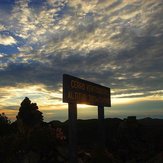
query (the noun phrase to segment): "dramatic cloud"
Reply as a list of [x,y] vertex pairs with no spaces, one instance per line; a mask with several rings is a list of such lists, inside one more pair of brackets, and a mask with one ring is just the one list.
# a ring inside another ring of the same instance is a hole
[[[132,101],[140,101],[154,96],[156,100],[163,100],[163,73],[163,57],[162,53],[163,49],[163,13],[162,0],[132,0],[113,0],[92,0],[88,1],[80,0],[46,0],[42,1],[28,0],[20,0],[10,1],[4,2],[0,2],[0,12],[1,16],[0,21],[0,87],[6,88],[11,87],[16,90],[20,85],[24,85],[23,90],[26,85],[42,86],[48,93],[56,91],[62,93],[62,74],[67,73],[76,76],[111,87],[113,101],[119,100],[122,103]],[[7,97],[1,94],[3,98],[7,101]],[[52,105],[49,102],[48,106]]]

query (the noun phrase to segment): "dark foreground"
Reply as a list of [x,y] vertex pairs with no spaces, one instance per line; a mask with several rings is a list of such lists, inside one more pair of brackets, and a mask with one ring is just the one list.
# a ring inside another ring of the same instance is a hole
[[[105,152],[98,151],[98,132],[98,120],[78,120],[77,128],[78,128],[77,136],[78,142],[78,157],[79,163],[97,163],[110,163],[108,162],[117,163],[163,163],[163,120],[147,118],[139,120],[134,119],[134,117],[130,117],[130,118],[122,120],[117,118],[111,119],[105,119],[105,123],[106,143]],[[29,128],[28,126],[23,126],[19,125],[15,122],[9,125],[4,126],[0,126],[0,163],[63,163],[69,162],[68,153],[68,121],[62,123],[58,121],[53,121],[48,123],[43,123],[40,125],[33,128]]]

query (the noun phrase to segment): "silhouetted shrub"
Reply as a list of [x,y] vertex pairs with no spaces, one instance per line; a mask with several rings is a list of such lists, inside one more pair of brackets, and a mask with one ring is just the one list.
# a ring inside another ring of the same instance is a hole
[[25,134],[29,132],[30,130],[36,126],[40,125],[43,121],[43,117],[42,112],[41,113],[38,109],[38,107],[36,103],[31,103],[31,102],[27,96],[22,102],[20,107],[19,110],[18,114],[16,118],[17,118],[18,127],[21,133]]

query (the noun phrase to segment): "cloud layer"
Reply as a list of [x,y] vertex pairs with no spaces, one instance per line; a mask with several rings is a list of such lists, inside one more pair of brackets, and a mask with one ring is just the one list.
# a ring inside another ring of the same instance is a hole
[[[62,74],[67,73],[73,75],[102,84],[111,88],[113,97],[118,98],[132,98],[153,96],[157,96],[159,100],[163,97],[162,87],[163,89],[163,57],[162,53],[163,49],[163,4],[162,0],[136,0],[132,1],[128,0],[104,1],[96,0],[85,1],[81,0],[47,0],[38,2],[34,0],[16,0],[14,1],[0,2],[0,12],[1,16],[0,21],[0,88],[4,88],[13,87],[17,88],[21,85],[42,85],[48,91],[57,91],[61,90],[62,83]],[[0,95],[5,98],[1,92]]]

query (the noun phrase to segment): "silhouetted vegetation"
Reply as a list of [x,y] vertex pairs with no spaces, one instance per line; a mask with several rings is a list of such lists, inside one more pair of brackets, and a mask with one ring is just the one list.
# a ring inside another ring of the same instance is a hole
[[[79,163],[110,163],[108,162],[117,163],[159,163],[163,162],[163,120],[147,118],[138,120],[134,117],[129,117],[123,120],[117,118],[111,119],[105,119],[106,147],[105,152],[99,151],[97,147],[98,137],[98,122],[96,119],[92,120],[78,120],[77,124],[78,128],[77,134],[78,136],[78,155]],[[47,123],[43,121],[43,115],[40,111],[36,103],[32,103],[27,96],[22,102],[20,106],[16,121],[12,123],[10,121],[4,113],[0,114],[0,163],[64,163],[68,162],[68,121],[63,122],[55,121]]]
[[34,126],[40,125],[43,121],[42,111],[41,113],[38,109],[38,107],[36,103],[31,103],[31,102],[27,96],[22,102],[20,107],[19,110],[17,117],[17,122],[20,123],[21,123],[21,125],[25,127],[25,126],[31,128],[36,127]]
[[6,117],[5,113],[1,113],[3,114],[0,114],[0,136],[4,136],[10,133],[10,125],[11,123],[7,116]]
[[62,162],[67,159],[60,150],[61,147],[64,152],[65,146],[65,137],[62,128],[54,127],[50,126],[47,122],[43,122],[43,117],[42,112],[40,112],[38,107],[36,103],[31,103],[30,99],[26,97],[22,102],[17,116],[16,115],[17,120],[15,122],[11,123],[4,113],[0,114],[0,128],[1,132],[0,137],[0,162],[3,163],[26,163],[24,162],[30,163],[34,163],[36,162],[40,163],[47,162],[51,163],[54,162]]

